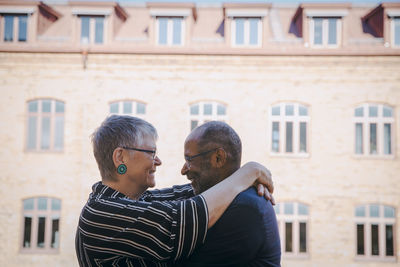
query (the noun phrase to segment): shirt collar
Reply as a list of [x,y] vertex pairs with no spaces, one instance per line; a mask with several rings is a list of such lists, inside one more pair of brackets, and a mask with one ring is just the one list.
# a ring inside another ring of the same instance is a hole
[[127,196],[120,192],[111,188],[110,187],[105,185],[100,181],[100,182],[95,183],[92,187],[93,193],[92,191],[91,197],[98,198],[104,197],[115,198],[128,198]]

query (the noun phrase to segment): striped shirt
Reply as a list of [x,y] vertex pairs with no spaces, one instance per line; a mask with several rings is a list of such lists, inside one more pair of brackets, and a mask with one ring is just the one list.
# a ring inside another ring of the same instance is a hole
[[81,266],[171,266],[174,260],[188,257],[198,245],[203,243],[207,232],[208,218],[208,210],[204,198],[200,195],[194,196],[192,187],[188,185],[175,186],[168,189],[146,191],[139,200],[132,200],[125,195],[99,182],[93,185],[93,191],[90,195],[88,200],[81,213],[77,230],[75,244],[78,261]]

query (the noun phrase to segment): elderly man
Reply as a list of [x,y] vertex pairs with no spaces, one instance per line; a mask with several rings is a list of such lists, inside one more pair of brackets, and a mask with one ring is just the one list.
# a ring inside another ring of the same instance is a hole
[[[209,229],[204,245],[197,249],[191,257],[180,264],[184,266],[280,266],[281,253],[279,233],[275,213],[271,203],[258,195],[255,189],[251,187],[237,196],[214,226]],[[240,168],[241,158],[241,142],[239,136],[230,126],[223,122],[212,121],[204,124],[194,129],[185,141],[184,152],[186,161],[181,171],[192,183],[195,194],[200,194],[228,177]]]

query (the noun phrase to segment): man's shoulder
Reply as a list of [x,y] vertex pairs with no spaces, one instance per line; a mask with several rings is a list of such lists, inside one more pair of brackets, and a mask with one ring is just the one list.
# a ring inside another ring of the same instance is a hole
[[272,204],[263,197],[258,195],[256,189],[253,187],[251,187],[237,195],[233,202],[231,204],[232,207],[236,207],[253,208],[257,210],[273,209]]

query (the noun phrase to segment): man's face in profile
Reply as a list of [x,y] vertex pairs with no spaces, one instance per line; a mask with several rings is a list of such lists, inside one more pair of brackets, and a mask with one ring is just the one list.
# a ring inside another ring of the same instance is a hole
[[212,166],[211,162],[211,158],[214,151],[204,148],[198,146],[198,139],[189,137],[185,143],[184,151],[185,159],[185,163],[182,168],[181,173],[182,175],[186,175],[188,180],[190,180],[195,194],[199,194],[205,191],[209,188],[216,184],[217,179],[216,174]]

